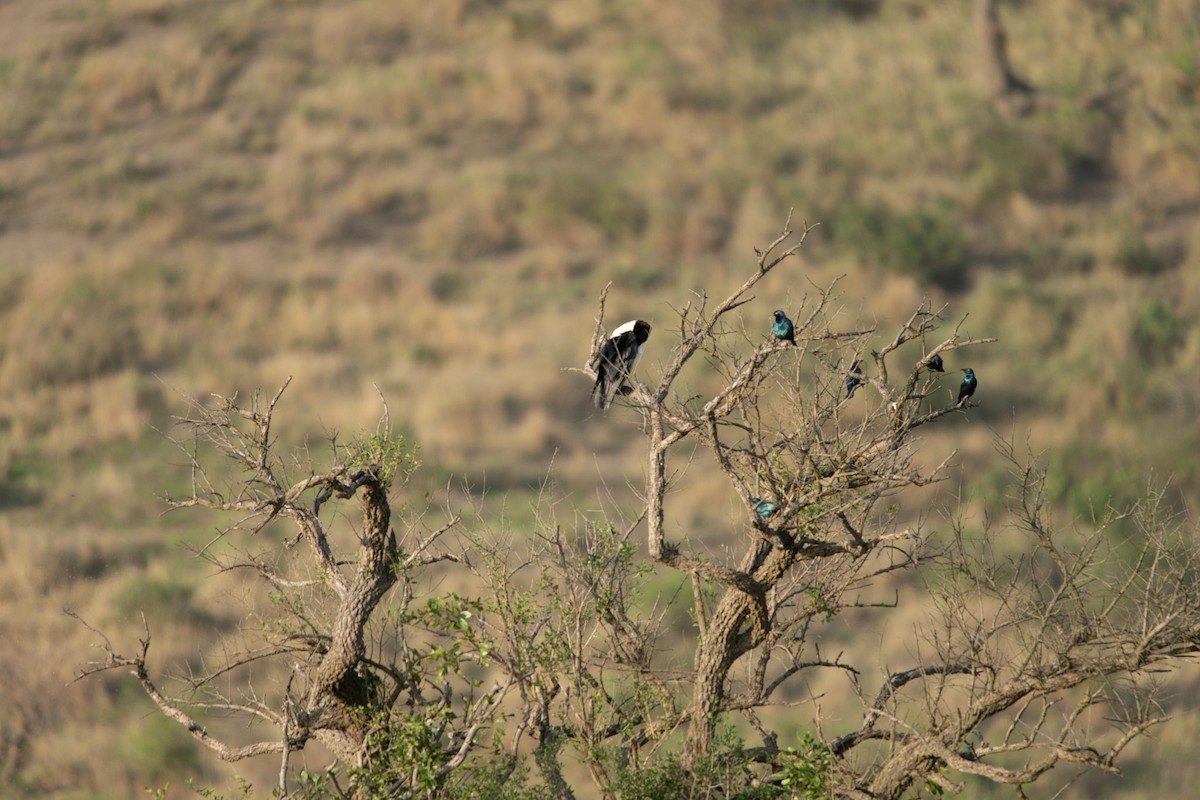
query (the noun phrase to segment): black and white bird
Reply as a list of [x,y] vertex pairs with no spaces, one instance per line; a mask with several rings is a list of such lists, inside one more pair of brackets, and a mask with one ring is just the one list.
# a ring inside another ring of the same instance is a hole
[[632,389],[628,382],[651,332],[651,324],[642,320],[632,320],[617,327],[601,349],[596,368],[596,380],[592,394],[595,407],[603,413],[607,410],[616,394],[629,394]]

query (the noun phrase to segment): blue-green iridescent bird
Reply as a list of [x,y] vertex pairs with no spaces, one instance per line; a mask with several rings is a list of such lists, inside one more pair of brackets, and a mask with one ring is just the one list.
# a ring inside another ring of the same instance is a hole
[[774,323],[773,321],[772,331],[776,339],[787,341],[794,345],[796,344],[794,336],[794,328],[793,323],[782,310],[775,310],[773,314]]
[[964,401],[975,393],[978,383],[976,376],[971,368],[962,368],[965,375],[959,389],[956,405],[961,405]]
[[940,373],[944,372],[944,363],[940,354],[934,354],[929,360],[927,365],[930,371],[934,371]]
[[756,497],[751,497],[751,502],[754,506],[756,513],[761,517],[765,518],[770,516],[776,512],[777,506],[774,502]]
[[847,392],[846,397],[851,398],[862,381],[854,374],[862,375],[859,360],[855,359],[852,364],[849,371],[853,374],[847,376],[845,382]]

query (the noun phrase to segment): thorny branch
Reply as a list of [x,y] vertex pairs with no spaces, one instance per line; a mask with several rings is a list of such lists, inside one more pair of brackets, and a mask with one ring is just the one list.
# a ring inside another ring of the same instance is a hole
[[[135,656],[129,657],[117,653],[108,638],[71,609],[65,609],[66,613],[102,640],[105,658],[102,662],[90,662],[76,677],[77,681],[103,671],[126,668],[136,677],[145,692],[158,707],[162,713],[185,728],[190,735],[206,747],[217,753],[222,760],[232,762],[255,756],[282,751],[285,743],[278,741],[267,741],[241,747],[232,747],[210,735],[206,729],[162,693],[148,675],[145,662],[151,639],[148,625],[143,614],[144,637],[140,641],[140,652]],[[261,710],[243,706],[235,706],[234,710],[261,715]],[[289,746],[302,747],[304,738],[290,741]]]

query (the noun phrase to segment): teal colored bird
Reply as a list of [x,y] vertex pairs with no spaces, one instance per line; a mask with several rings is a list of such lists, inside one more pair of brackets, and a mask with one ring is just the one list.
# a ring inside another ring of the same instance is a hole
[[971,397],[975,393],[978,383],[976,376],[971,368],[962,368],[965,375],[959,389],[956,405],[961,405],[966,399]]
[[782,310],[775,310],[773,314],[774,323],[773,321],[772,331],[776,339],[787,341],[794,345],[796,344],[794,336],[794,328],[793,323]]
[[859,360],[855,359],[849,369],[852,374],[847,376],[845,382],[847,392],[846,397],[851,398],[858,387],[862,382],[856,375],[862,375]]
[[757,497],[752,497],[751,501],[754,505],[755,510],[758,516],[765,518],[770,516],[775,513],[777,509],[777,505],[769,500],[761,499]]
[[930,371],[935,371],[940,373],[944,372],[944,363],[940,354],[935,354],[928,360],[928,367]]

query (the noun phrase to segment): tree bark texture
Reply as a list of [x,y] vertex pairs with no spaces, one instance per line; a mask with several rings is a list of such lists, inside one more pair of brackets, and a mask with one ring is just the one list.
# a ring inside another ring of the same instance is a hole
[[309,691],[303,722],[314,729],[322,740],[342,759],[351,764],[362,744],[366,724],[354,710],[369,703],[368,685],[358,668],[365,654],[364,631],[368,620],[381,599],[395,583],[396,542],[390,527],[390,508],[384,488],[374,476],[359,475],[355,477],[363,509],[363,522],[357,572],[351,581],[334,623],[330,646],[317,668]]

